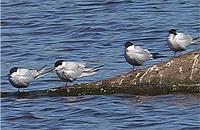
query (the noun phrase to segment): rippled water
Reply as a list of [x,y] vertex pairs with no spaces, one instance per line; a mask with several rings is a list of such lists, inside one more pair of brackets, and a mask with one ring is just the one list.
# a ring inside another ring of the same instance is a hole
[[[80,1],[58,0],[54,1],[34,0],[2,0],[1,25],[2,34],[1,39],[1,91],[17,91],[9,83],[6,76],[10,68],[14,66],[19,66],[29,68],[38,68],[46,64],[51,67],[57,59],[75,60],[87,62],[91,65],[100,64],[104,64],[104,68],[96,75],[78,80],[74,83],[85,82],[89,82],[114,76],[114,75],[128,72],[132,67],[125,62],[123,55],[124,41],[131,40],[137,44],[154,52],[159,52],[167,57],[159,59],[146,61],[143,67],[155,64],[172,57],[173,53],[166,44],[166,37],[169,29],[175,27],[179,31],[198,36],[200,31],[200,15],[199,2],[196,0],[191,1],[187,0],[181,0],[175,1],[171,0],[159,1],[154,0],[150,1],[128,0],[102,1]],[[125,95],[102,96],[57,97],[46,97],[30,99],[25,99],[5,98],[1,99],[2,106],[1,121],[2,129],[87,129],[158,129],[162,128],[169,129],[200,129],[200,109],[199,94],[172,95],[154,96],[143,96]],[[23,91],[28,91],[62,86],[64,83],[58,80],[55,74],[52,73],[35,81],[27,88]],[[200,46],[190,46],[186,51],[191,51]]]

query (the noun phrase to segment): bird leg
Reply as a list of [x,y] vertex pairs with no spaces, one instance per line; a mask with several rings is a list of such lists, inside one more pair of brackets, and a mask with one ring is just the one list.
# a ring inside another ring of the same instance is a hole
[[134,71],[134,67],[133,65],[132,71]]
[[137,66],[133,66],[132,71],[135,71],[140,68]]
[[176,55],[176,51],[174,51],[174,57]]
[[69,87],[68,81],[67,83],[66,81],[65,87]]

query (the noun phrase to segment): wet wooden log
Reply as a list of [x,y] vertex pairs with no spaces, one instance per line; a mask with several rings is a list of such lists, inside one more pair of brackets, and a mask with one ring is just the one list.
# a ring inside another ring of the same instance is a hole
[[141,95],[156,95],[174,93],[200,93],[200,49],[196,50],[183,55],[172,58],[165,62],[160,63],[144,69],[140,70],[133,71],[123,75],[118,75],[112,78],[94,82],[88,83],[76,84],[70,87],[62,87],[28,92],[20,92],[22,93],[14,92],[11,93],[7,92],[1,92],[1,97],[13,96],[26,97],[50,96],[68,96],[91,95],[99,95],[114,94],[121,93]]

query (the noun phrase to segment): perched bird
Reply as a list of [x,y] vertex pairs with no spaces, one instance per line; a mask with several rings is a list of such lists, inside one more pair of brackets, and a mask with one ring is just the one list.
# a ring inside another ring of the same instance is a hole
[[91,68],[86,68],[84,64],[76,62],[68,62],[63,60],[59,60],[55,62],[54,67],[55,67],[54,70],[55,70],[57,75],[62,81],[66,82],[66,85],[64,86],[68,86],[68,82],[70,83],[74,81],[79,78],[87,76],[94,75],[103,65]]
[[125,43],[125,47],[124,56],[127,62],[133,66],[133,70],[134,70],[134,66],[138,66],[142,65],[145,61],[149,59],[158,58],[158,53],[150,53],[147,49],[143,49],[143,48],[139,46],[135,46],[132,42],[128,41]]
[[177,51],[183,51],[187,48],[186,47],[197,42],[200,42],[200,37],[193,38],[192,36],[184,34],[185,33],[179,33],[174,29],[173,29],[169,30],[169,32],[167,42],[170,49],[174,51],[174,55],[175,55]]
[[18,88],[18,93],[20,89],[21,88],[25,88],[29,86],[29,85],[33,80],[43,76],[44,75],[50,71],[50,70],[45,72],[46,68],[46,64],[45,66],[38,70],[32,69],[27,69],[18,67],[14,67],[10,69],[8,76],[9,81],[13,87]]

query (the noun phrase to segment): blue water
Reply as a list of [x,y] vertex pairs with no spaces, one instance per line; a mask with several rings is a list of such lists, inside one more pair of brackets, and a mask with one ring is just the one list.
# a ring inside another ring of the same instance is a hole
[[[39,68],[46,64],[51,67],[57,59],[62,59],[85,62],[90,66],[100,64],[104,64],[104,68],[96,75],[80,79],[73,83],[89,82],[112,77],[117,74],[122,74],[131,70],[131,66],[125,62],[123,55],[124,45],[125,41],[130,40],[143,47],[148,49],[153,52],[159,52],[167,57],[147,61],[141,68],[155,64],[173,57],[173,52],[170,51],[166,43],[166,39],[169,29],[175,28],[179,31],[196,36],[200,35],[200,12],[198,0],[176,0],[178,1],[170,0],[160,1],[154,0],[150,1],[130,0],[121,0],[109,1],[102,0],[96,1],[86,0],[82,1],[58,0],[54,1],[46,0],[2,0],[1,25],[1,91],[7,91],[12,92],[17,90],[10,85],[6,76],[10,68],[17,66],[28,68]],[[128,129],[159,129],[163,128],[168,129],[200,129],[200,98],[199,94],[175,94],[156,96],[141,96],[121,94],[120,95],[100,96],[57,97],[41,97],[30,99],[6,97],[1,99],[1,126],[3,130],[17,129],[21,130],[34,129],[46,130],[65,129],[90,130],[98,129],[105,130]],[[50,74],[33,82],[25,91],[37,90],[63,86],[65,84],[60,81],[54,73]],[[178,53],[177,56],[200,47],[198,44],[197,46],[189,46],[185,52]]]

